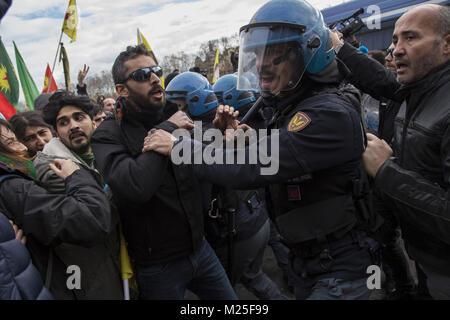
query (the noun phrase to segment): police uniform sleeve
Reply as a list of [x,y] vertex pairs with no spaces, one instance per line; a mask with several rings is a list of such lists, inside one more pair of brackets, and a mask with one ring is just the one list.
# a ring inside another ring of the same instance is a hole
[[[360,122],[356,111],[337,105],[324,108],[321,104],[327,100],[318,100],[292,115],[289,122],[279,129],[279,140],[275,134],[258,140],[258,150],[249,146],[245,149],[246,164],[227,164],[225,155],[224,164],[200,165],[194,165],[194,170],[199,178],[208,180],[224,186],[235,188],[253,188],[274,183],[278,183],[316,171],[337,167],[350,171],[357,166],[364,148],[363,141],[363,135]],[[272,162],[266,165],[260,156],[256,164],[249,164],[250,155],[267,146]],[[233,151],[236,157],[237,151]]]

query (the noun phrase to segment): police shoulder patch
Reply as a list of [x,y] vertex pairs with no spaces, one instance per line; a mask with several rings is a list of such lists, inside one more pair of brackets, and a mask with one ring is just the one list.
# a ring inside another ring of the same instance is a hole
[[300,131],[304,129],[312,122],[309,116],[307,115],[303,112],[297,112],[291,120],[288,126],[288,131],[291,132],[296,132]]

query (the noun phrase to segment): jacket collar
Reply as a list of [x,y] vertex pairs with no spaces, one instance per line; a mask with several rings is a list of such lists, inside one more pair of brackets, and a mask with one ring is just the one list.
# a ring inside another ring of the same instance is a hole
[[405,96],[409,95],[413,93],[420,93],[418,94],[424,93],[435,87],[441,83],[449,82],[450,78],[450,60],[428,72],[430,73],[422,79],[412,83],[403,85],[400,88],[397,93]]
[[[69,159],[75,162],[76,163],[80,164],[80,162],[72,153],[67,147],[59,138],[55,137],[50,140],[44,147],[42,153],[53,157],[60,157],[65,159]],[[40,153],[38,151],[38,158]]]

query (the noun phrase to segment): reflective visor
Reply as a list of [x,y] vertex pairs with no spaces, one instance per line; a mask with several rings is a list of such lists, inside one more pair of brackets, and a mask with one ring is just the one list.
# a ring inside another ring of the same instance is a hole
[[241,28],[238,76],[238,90],[259,90],[263,93],[272,95],[276,95],[283,91],[288,91],[297,87],[308,65],[319,48],[313,48],[307,47],[307,41],[304,34],[306,27],[287,23],[257,23]]

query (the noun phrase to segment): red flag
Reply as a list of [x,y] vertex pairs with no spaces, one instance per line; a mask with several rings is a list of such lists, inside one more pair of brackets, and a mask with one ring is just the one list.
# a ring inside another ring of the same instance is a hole
[[[47,63],[47,67],[45,75],[44,83],[44,87],[42,91],[42,93],[50,93],[55,91],[58,90],[54,77],[50,76],[52,75],[51,70],[48,64]],[[52,78],[50,89],[49,86],[48,86],[50,78]]]
[[6,119],[7,120],[12,116],[17,113],[17,111],[9,102],[3,95],[0,91],[0,111]]

